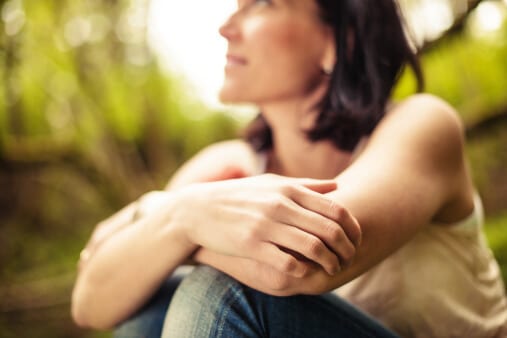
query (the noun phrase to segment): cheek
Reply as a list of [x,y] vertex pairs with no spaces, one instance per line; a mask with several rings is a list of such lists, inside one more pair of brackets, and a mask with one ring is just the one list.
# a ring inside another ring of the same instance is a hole
[[274,72],[299,72],[312,69],[314,70],[319,69],[320,60],[322,53],[322,48],[319,41],[319,34],[312,26],[303,24],[292,19],[290,20],[281,20],[270,25],[259,25],[258,29],[251,28],[252,41],[257,42],[250,47],[255,49],[258,56],[257,62],[269,62],[272,66],[265,71]]
[[274,23],[270,25],[259,25],[258,29],[253,29],[256,27],[252,27],[252,33],[253,38],[252,40],[257,42],[258,46],[253,46],[254,48],[258,47],[258,51],[269,55],[272,57],[270,58],[292,54],[293,57],[301,54],[301,53],[304,42],[302,38],[304,34],[299,26],[282,21],[276,24]]
[[258,100],[302,94],[312,89],[321,76],[319,56],[322,55],[319,43],[319,35],[314,26],[297,21],[292,18],[287,18],[263,20],[262,18],[253,18],[244,24],[242,32],[241,50],[248,58],[249,66],[243,71],[231,74],[227,77],[222,87],[221,96],[222,101],[233,101],[239,99]]

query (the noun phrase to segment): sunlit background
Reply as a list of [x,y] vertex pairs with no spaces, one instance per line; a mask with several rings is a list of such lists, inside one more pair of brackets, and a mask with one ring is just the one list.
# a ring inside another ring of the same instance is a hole
[[149,43],[160,57],[164,67],[174,73],[179,73],[188,78],[189,85],[194,88],[199,96],[207,103],[213,106],[220,106],[217,96],[223,77],[223,66],[225,62],[226,40],[220,37],[218,30],[220,26],[234,9],[236,5],[234,0],[214,1],[178,1],[156,0],[151,3],[149,14]]
[[[0,338],[29,337],[46,338],[111,337],[110,333],[78,329],[69,317],[70,294],[76,273],[76,261],[95,224],[149,190],[161,189],[178,166],[207,144],[236,137],[252,113],[252,108],[222,106],[216,98],[222,79],[226,43],[218,34],[219,26],[235,8],[236,0],[0,0]],[[407,20],[407,32],[420,53],[427,81],[427,91],[442,97],[455,107],[462,117],[466,131],[468,153],[475,181],[485,205],[487,237],[507,281],[507,0],[399,0]],[[394,93],[396,99],[410,95],[415,87],[412,74],[406,71]]]
[[[208,104],[214,107],[222,107],[217,98],[218,91],[223,78],[223,67],[226,48],[225,40],[219,36],[218,29],[228,16],[236,7],[236,0],[211,1],[201,0],[174,1],[162,0],[152,0],[148,15],[148,32],[150,45],[159,57],[164,67],[172,73],[180,74],[187,80],[189,87],[195,90],[196,94]],[[430,41],[438,38],[455,23],[455,18],[466,14],[472,2],[463,0],[456,1],[442,0],[406,1],[401,2],[406,19],[409,24],[408,31],[416,45],[421,46],[426,41]],[[503,0],[503,4],[497,1],[485,1],[480,4],[470,20],[470,29],[473,34],[483,36],[492,35],[500,29],[507,13],[506,6],[507,0]]]

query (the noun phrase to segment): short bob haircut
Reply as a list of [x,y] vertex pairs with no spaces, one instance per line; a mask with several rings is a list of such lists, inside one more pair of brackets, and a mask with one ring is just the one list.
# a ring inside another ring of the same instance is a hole
[[[404,32],[401,15],[396,0],[314,0],[319,4],[322,21],[333,28],[335,37],[337,62],[330,76],[330,86],[319,105],[320,113],[313,129],[306,132],[311,141],[330,139],[338,149],[352,151],[363,136],[369,135],[384,116],[387,102],[396,83],[406,64],[410,65],[416,77],[418,91],[423,91],[424,81],[419,61]],[[272,149],[272,134],[269,126],[260,113],[245,130],[244,138],[258,151]]]

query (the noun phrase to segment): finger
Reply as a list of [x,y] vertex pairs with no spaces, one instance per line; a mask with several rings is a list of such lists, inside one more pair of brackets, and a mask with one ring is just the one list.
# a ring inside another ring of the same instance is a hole
[[343,208],[344,209],[340,211],[336,211],[337,215],[337,221],[345,232],[347,236],[354,244],[356,248],[361,244],[362,238],[362,232],[361,227],[357,219],[347,209]]
[[303,209],[288,217],[293,217],[288,222],[301,230],[311,234],[320,239],[339,259],[339,265],[343,267],[350,264],[356,253],[356,249],[354,245],[347,236],[341,226],[337,223],[319,214]]
[[356,249],[354,245],[346,235],[340,224],[315,212],[306,209],[294,203],[293,210],[285,212],[283,216],[285,223],[313,235],[319,239],[339,258],[339,262],[340,268],[350,264],[356,253]]
[[334,180],[327,180],[309,179],[303,178],[305,179],[292,179],[292,182],[298,185],[299,185],[303,186],[312,191],[322,194],[330,192],[336,190],[337,186],[337,182]]
[[255,257],[248,257],[250,258],[270,266],[282,273],[299,278],[305,276],[309,268],[307,263],[285,252],[272,243],[266,242],[260,242],[255,253]]
[[359,246],[362,237],[361,228],[358,222],[348,210],[328,197],[310,190],[302,188],[303,189],[295,189],[294,193],[291,197],[294,202],[306,209],[317,213],[340,224],[341,227],[350,241],[352,242],[355,247]]
[[209,176],[204,178],[202,182],[211,182],[225,180],[243,178],[248,176],[245,171],[241,168],[232,166],[228,166],[219,172],[210,174]]
[[269,229],[269,233],[266,234],[270,241],[284,251],[292,255],[298,259],[307,259],[319,265],[330,275],[334,275],[341,270],[340,263],[335,253],[329,249],[325,243],[319,238],[312,234],[293,226],[280,224]]

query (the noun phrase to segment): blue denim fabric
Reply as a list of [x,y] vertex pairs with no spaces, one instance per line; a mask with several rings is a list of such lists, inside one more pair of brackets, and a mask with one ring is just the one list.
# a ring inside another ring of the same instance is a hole
[[345,337],[349,338],[376,337],[398,337],[371,318],[333,294],[317,296],[307,296],[277,297],[264,294],[243,285],[226,275],[210,267],[202,266],[197,268],[183,280],[173,297],[164,325],[162,338],[174,338],[229,337],[234,338],[275,337],[308,338]]
[[146,305],[142,308],[132,317],[118,326],[115,330],[113,336],[117,338],[160,338],[163,325],[166,315],[167,309],[175,291],[182,279],[184,275],[174,275],[164,283],[156,294],[148,301]]

